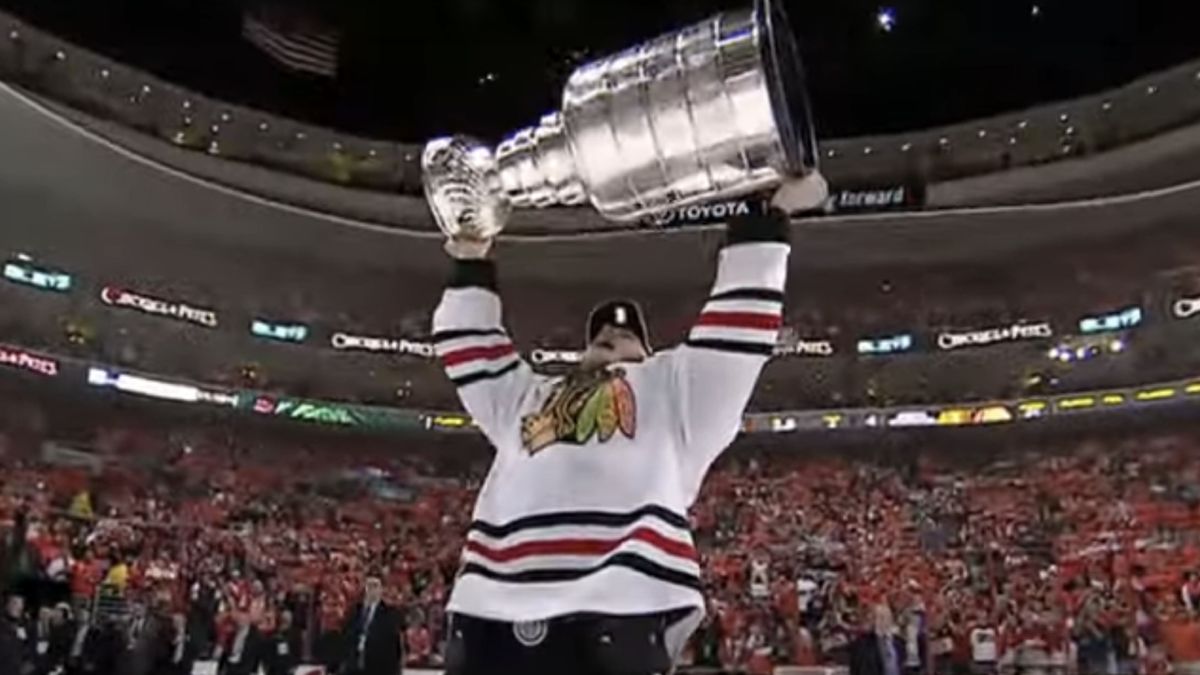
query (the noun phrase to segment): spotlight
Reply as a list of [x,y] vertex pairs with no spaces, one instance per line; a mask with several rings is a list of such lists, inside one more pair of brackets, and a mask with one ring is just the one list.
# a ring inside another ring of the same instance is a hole
[[880,8],[876,16],[876,22],[879,28],[885,32],[891,32],[895,27],[897,20],[895,10],[889,7]]

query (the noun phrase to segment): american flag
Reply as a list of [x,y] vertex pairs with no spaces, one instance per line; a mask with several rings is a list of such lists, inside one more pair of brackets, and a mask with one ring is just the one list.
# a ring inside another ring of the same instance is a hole
[[254,45],[275,61],[290,69],[332,78],[337,76],[338,56],[341,39],[341,32],[316,19],[289,9],[271,5],[261,5],[246,11],[243,15],[242,35],[249,42]]

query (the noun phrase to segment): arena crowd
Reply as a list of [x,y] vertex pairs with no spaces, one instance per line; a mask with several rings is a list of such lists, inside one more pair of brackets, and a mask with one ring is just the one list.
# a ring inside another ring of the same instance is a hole
[[[844,664],[861,673],[881,633],[896,641],[906,673],[1029,672],[1132,673],[1189,672],[1200,665],[1200,466],[1195,435],[1162,432],[1121,438],[1084,436],[1052,441],[1013,441],[1004,451],[934,447],[870,454],[799,447],[767,448],[743,439],[711,474],[691,514],[705,574],[710,614],[685,653],[685,663],[714,672],[769,673],[781,665]],[[413,438],[385,442],[357,437],[312,438],[274,427],[241,429],[157,424],[132,415],[84,416],[63,430],[30,404],[16,404],[23,422],[0,433],[0,556],[7,595],[0,630],[0,667],[4,673],[187,673],[195,660],[216,659],[223,673],[286,673],[298,663],[324,664],[331,672],[393,675],[400,660],[408,667],[438,667],[444,634],[444,603],[489,454],[481,444]],[[365,605],[384,620],[363,621]]]

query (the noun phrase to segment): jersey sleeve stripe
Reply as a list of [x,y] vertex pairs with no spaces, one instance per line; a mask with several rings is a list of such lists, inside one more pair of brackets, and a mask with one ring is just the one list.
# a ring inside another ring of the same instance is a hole
[[705,338],[701,339],[689,338],[685,343],[688,347],[741,354],[761,356],[771,356],[774,352],[774,345],[770,344]]
[[444,367],[450,368],[480,361],[494,361],[515,353],[515,346],[510,342],[499,343],[499,344],[468,347],[448,352],[441,356]]
[[457,329],[445,330],[434,333],[431,339],[436,344],[441,344],[450,341],[470,337],[506,336],[505,331],[499,328],[489,328],[485,329]]
[[451,377],[451,381],[456,387],[461,388],[482,381],[498,379],[517,369],[523,362],[519,359],[514,358],[510,363],[496,370],[483,370],[474,372],[470,374],[457,377]]
[[778,330],[782,325],[782,317],[778,313],[773,314],[754,312],[708,311],[704,311],[699,317],[695,325],[700,326],[707,326],[737,328],[744,328],[768,330]]
[[728,300],[757,300],[774,302],[783,304],[785,296],[783,291],[765,288],[738,288],[724,291],[710,296],[709,302]]

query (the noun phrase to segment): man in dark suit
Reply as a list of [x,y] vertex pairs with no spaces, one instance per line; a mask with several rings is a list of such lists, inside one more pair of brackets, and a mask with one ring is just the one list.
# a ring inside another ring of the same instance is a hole
[[127,630],[116,615],[103,616],[98,624],[94,624],[87,636],[84,647],[83,663],[91,670],[85,672],[96,675],[119,675],[122,660],[127,644],[128,637]]
[[56,608],[45,607],[41,609],[33,631],[33,639],[35,647],[35,675],[49,675],[64,667],[70,640],[70,628],[67,622],[67,613],[70,608],[64,605]]
[[21,675],[31,672],[33,667],[29,646],[29,635],[24,616],[25,607],[23,595],[10,594],[5,597],[4,611],[0,615],[0,672]]
[[366,579],[362,601],[351,610],[342,631],[343,653],[340,671],[346,675],[396,675],[399,671],[402,658],[400,639],[400,623],[397,611],[382,601],[382,579],[373,576]]
[[220,601],[220,593],[216,582],[207,574],[191,585],[189,592],[188,631],[197,645],[200,654],[210,654],[215,646],[215,638],[214,629]]
[[154,675],[191,675],[194,663],[199,653],[199,645],[188,629],[188,622],[186,616],[181,613],[176,613],[171,616],[171,626],[164,634],[162,643],[156,653],[153,671]]
[[266,675],[291,675],[292,671],[300,662],[300,656],[302,648],[302,633],[294,621],[292,611],[284,610],[280,613],[279,622],[275,630],[268,639],[265,657]]
[[51,642],[50,648],[52,655],[52,661],[58,669],[65,669],[67,659],[73,633],[71,617],[72,613],[71,606],[65,602],[56,605],[52,619]]
[[252,624],[250,614],[246,612],[239,612],[236,616],[237,626],[226,647],[222,650],[219,662],[221,675],[250,675],[256,672],[263,661],[265,641],[257,627]]
[[879,604],[872,609],[872,620],[863,632],[850,646],[850,675],[902,675],[905,660],[904,643],[896,634],[895,624],[890,608],[885,604]]
[[133,605],[130,619],[127,627],[125,648],[122,653],[121,666],[121,675],[152,675],[157,653],[163,642],[164,624],[159,614],[143,605]]

